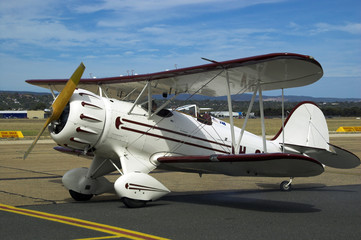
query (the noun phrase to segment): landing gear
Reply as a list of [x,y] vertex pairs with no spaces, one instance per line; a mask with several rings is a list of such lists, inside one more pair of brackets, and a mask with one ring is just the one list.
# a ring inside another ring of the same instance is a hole
[[129,198],[124,198],[122,199],[125,206],[129,208],[140,208],[145,206],[147,202],[147,201],[131,199]]
[[283,181],[280,185],[280,190],[283,191],[291,191],[292,186],[291,185],[293,178],[291,177],[289,181]]
[[76,192],[72,190],[69,190],[69,192],[72,198],[77,201],[86,201],[90,200],[93,196],[92,194],[84,194]]

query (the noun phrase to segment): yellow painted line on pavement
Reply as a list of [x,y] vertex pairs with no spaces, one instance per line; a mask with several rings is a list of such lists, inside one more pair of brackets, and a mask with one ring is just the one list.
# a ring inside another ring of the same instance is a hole
[[77,240],[99,240],[108,239],[112,239],[121,237],[123,236],[113,235],[112,236],[98,237],[92,238],[88,238],[74,239]]
[[90,229],[96,231],[107,233],[113,236],[100,237],[90,238],[86,238],[87,240],[106,239],[117,238],[122,237],[130,239],[139,240],[163,240],[167,239],[151,235],[130,230],[102,224],[88,221],[69,217],[47,213],[33,210],[24,209],[2,204],[0,204],[0,211],[5,211],[13,213],[20,214],[28,216],[47,220],[61,223],[83,228]]

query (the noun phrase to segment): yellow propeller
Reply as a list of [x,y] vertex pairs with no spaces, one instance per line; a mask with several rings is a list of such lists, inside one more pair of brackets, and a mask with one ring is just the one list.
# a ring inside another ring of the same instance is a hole
[[25,153],[22,159],[26,159],[29,154],[32,150],[43,133],[48,125],[52,122],[58,119],[69,101],[73,93],[76,88],[85,69],[85,67],[83,63],[81,63],[67,82],[64,88],[58,96],[52,105],[52,113],[50,117],[49,117],[41,130],[38,134],[33,142]]

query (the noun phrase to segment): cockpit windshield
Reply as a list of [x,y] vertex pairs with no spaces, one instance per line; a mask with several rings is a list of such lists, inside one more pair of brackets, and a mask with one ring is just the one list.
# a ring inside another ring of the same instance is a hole
[[189,115],[195,118],[200,122],[207,125],[212,125],[212,120],[210,114],[207,112],[202,112],[198,106],[194,104],[190,105],[187,105],[180,107],[177,108],[176,111],[181,112],[185,114]]
[[193,104],[191,105],[187,105],[179,107],[176,110],[179,112],[181,112],[191,116],[196,117],[199,115],[199,107],[198,109],[197,105]]

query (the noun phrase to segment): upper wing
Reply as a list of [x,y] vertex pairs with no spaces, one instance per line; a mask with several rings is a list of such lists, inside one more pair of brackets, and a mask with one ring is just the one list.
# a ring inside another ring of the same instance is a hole
[[[275,53],[270,54],[213,63],[191,67],[172,70],[149,74],[105,78],[87,79],[82,79],[77,87],[86,89],[94,92],[98,91],[98,85],[102,85],[108,92],[112,96],[124,97],[131,92],[138,93],[141,91],[147,81],[151,81],[153,89],[152,94],[160,94],[165,92],[170,94],[181,93],[197,94],[211,96],[223,96],[227,94],[224,85],[227,79],[226,71],[228,73],[231,89],[231,94],[235,94],[253,91],[258,84],[262,85],[262,90],[268,90],[297,87],[310,84],[318,80],[322,77],[323,73],[322,67],[316,60],[309,56],[289,53]],[[67,81],[64,79],[50,79],[46,80],[27,80],[28,83],[42,87],[48,88],[52,87],[55,91],[61,91]]]
[[251,154],[229,155],[192,156],[169,156],[161,157],[157,159],[160,163],[159,167],[171,170],[178,170],[202,173],[219,173],[234,176],[255,176],[278,177],[305,177],[319,175],[324,171],[322,164],[312,158],[301,155],[281,153],[267,153],[265,154]]

